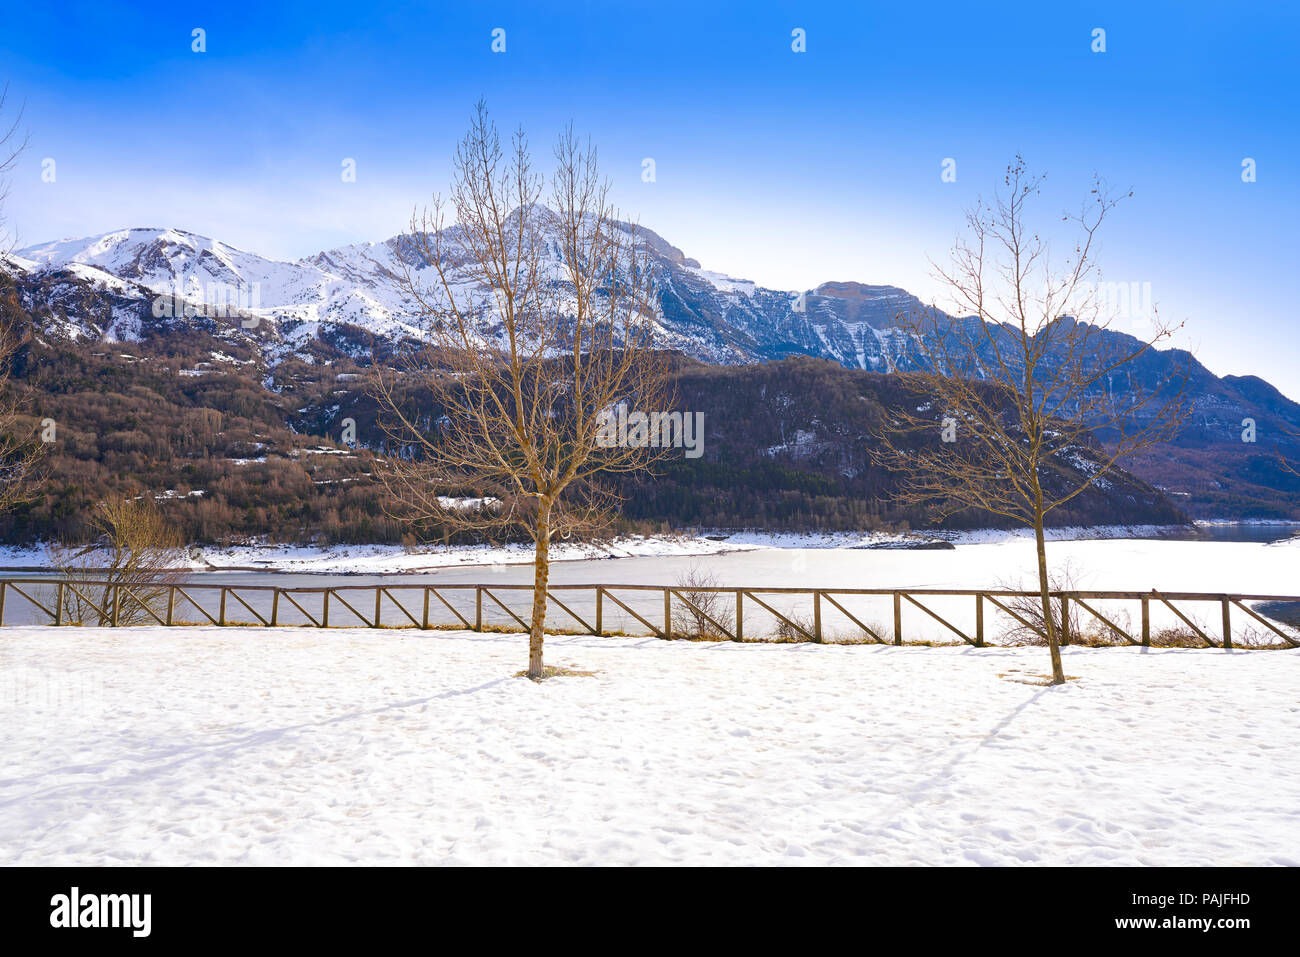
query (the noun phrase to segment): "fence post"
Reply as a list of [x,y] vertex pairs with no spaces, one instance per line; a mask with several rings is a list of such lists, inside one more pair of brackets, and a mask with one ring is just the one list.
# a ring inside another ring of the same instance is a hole
[[55,625],[59,627],[62,623],[64,600],[64,592],[65,586],[63,582],[59,582],[57,587]]
[[329,628],[329,608],[330,590],[327,588],[324,592],[323,598],[322,617],[322,627]]
[[476,586],[476,594],[475,625],[474,630],[478,632],[482,632],[482,617],[483,595],[483,586]]
[[597,636],[603,636],[603,586],[596,586],[595,605],[595,631]]
[[3,626],[6,593],[7,591],[7,581],[0,581],[0,626]]
[[423,601],[422,630],[427,630],[429,626],[430,591],[428,585],[423,588]]
[[168,589],[168,601],[166,623],[169,626],[173,626],[174,620],[175,586],[170,585]]
[[279,587],[275,587],[273,591],[273,599],[271,617],[271,626],[278,626],[278,612],[280,597],[280,591]]
[[[226,625],[227,588],[222,587],[220,592],[219,613],[219,619],[218,623],[222,626]],[[116,615],[116,605],[113,613]]]
[[1231,616],[1229,599],[1226,596],[1221,599],[1222,619],[1222,628],[1223,646],[1225,650],[1231,650],[1233,646],[1231,632]]
[[381,586],[376,585],[375,594],[375,612],[374,627],[379,629],[381,622],[381,616],[382,608],[381,604],[382,590]]
[[1060,602],[1062,618],[1061,625],[1061,646],[1069,646],[1071,639],[1071,635],[1069,613],[1069,598],[1063,593],[1060,598]]
[[1149,598],[1142,595],[1141,602],[1142,634],[1142,645],[1146,647],[1150,647],[1150,613]]
[[738,588],[736,591],[736,641],[744,641],[743,616],[743,590]]
[[120,582],[113,585],[113,600],[111,612],[111,625],[116,628],[119,622],[120,602]]
[[978,593],[975,597],[976,646],[977,647],[985,647],[984,636],[983,593]]
[[664,637],[669,640],[672,636],[671,605],[671,591],[668,587],[664,587]]
[[894,643],[897,647],[902,645],[901,594],[902,593],[895,591],[893,595],[894,638]]
[[823,643],[822,621],[821,594],[820,590],[814,590],[813,594],[814,600],[814,639],[816,643]]

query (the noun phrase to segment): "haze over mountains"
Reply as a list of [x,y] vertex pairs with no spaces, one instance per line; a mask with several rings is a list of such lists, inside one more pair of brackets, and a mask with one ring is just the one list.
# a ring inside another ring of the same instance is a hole
[[[276,261],[191,232],[168,228],[133,228],[87,238],[31,245],[8,258],[24,304],[48,334],[73,339],[140,341],[156,328],[174,330],[196,322],[219,337],[247,344],[268,373],[289,358],[328,363],[336,351],[364,364],[402,338],[418,335],[417,308],[402,278],[407,268],[427,287],[436,278],[428,265],[414,260],[402,237],[324,251],[295,262]],[[908,364],[907,344],[892,325],[897,314],[923,305],[903,288],[847,281],[826,282],[812,290],[776,290],[709,271],[667,240],[642,227],[658,282],[660,319],[665,344],[705,363],[735,365],[806,355],[826,359],[849,368],[883,373]],[[1299,516],[1295,478],[1277,467],[1279,455],[1300,462],[1300,407],[1258,377],[1216,376],[1190,358],[1192,416],[1182,436],[1172,446],[1148,457],[1135,471],[1169,493],[1177,503],[1199,517]],[[214,325],[202,315],[186,315],[183,307],[157,315],[157,297],[177,297],[194,306],[227,302],[238,320]],[[1171,349],[1147,355],[1130,371],[1146,383],[1157,381],[1175,363],[1188,363],[1188,354]],[[1245,421],[1254,420],[1256,443],[1242,443]],[[476,293],[467,278],[457,280],[461,292]]]

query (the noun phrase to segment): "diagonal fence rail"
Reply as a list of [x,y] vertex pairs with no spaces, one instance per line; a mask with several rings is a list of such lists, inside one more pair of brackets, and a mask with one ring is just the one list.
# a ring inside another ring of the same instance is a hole
[[[961,642],[978,648],[1006,637],[1044,637],[1038,592],[997,589],[732,587],[631,584],[554,584],[547,590],[549,631],[744,641],[768,640],[889,644]],[[227,625],[443,629],[527,631],[531,613],[531,584],[445,584],[407,583],[302,587],[200,583],[131,584],[89,579],[67,580],[0,578],[0,624],[97,625]],[[1300,624],[1300,596],[1154,591],[1052,591],[1052,610],[1063,644],[1083,642],[1140,645],[1177,643],[1230,649],[1245,636],[1300,648],[1300,628],[1286,620],[1267,618],[1250,603],[1294,603]]]

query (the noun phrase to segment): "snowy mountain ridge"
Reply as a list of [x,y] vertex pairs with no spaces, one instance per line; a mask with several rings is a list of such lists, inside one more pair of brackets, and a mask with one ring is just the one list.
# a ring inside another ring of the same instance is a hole
[[[27,246],[8,259],[12,270],[35,280],[62,277],[99,286],[129,300],[169,297],[195,304],[233,304],[238,314],[255,318],[273,338],[301,338],[304,333],[318,334],[321,326],[350,326],[387,339],[418,335],[418,306],[403,282],[408,267],[418,283],[430,289],[434,284],[433,268],[412,259],[409,241],[400,235],[378,243],[362,243],[326,250],[293,262],[277,261],[186,230],[164,227],[120,229],[96,236]],[[798,354],[822,355],[852,367],[883,371],[891,367],[892,335],[887,328],[897,311],[920,303],[902,288],[831,282],[809,291],[774,290],[705,269],[649,229],[639,228],[659,284],[661,325],[667,344],[701,360],[731,364]],[[90,336],[92,325],[126,338],[134,335],[129,323],[104,324],[102,317],[68,313],[65,328],[79,326]],[[487,295],[468,282],[462,289],[472,295]],[[559,265],[552,246],[552,266]]]

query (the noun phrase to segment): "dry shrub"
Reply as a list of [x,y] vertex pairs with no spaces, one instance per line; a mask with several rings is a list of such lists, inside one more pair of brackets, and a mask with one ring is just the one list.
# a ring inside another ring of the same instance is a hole
[[[1156,647],[1181,648],[1205,648],[1211,646],[1191,629],[1181,624],[1177,626],[1153,630],[1151,636],[1151,646]],[[1201,621],[1195,622],[1203,631],[1207,631]]]
[[[1032,583],[1018,582],[998,582],[999,589],[1033,593],[998,599],[1030,624],[1025,624],[1012,618],[1009,629],[1001,636],[1003,643],[1018,645],[1046,646],[1047,642],[1043,611],[1036,578]],[[1049,591],[1078,591],[1078,576],[1072,563],[1067,562],[1049,574]],[[1090,644],[1091,631],[1085,631],[1082,609],[1072,602],[1070,609],[1069,624],[1070,644]],[[1063,635],[1060,601],[1054,598],[1051,603],[1053,620],[1058,636]],[[1110,629],[1103,625],[1104,631],[1113,638]],[[1088,615],[1090,624],[1094,623]]]
[[730,636],[719,629],[713,620],[733,634],[735,630],[734,608],[729,593],[701,590],[718,587],[716,576],[694,565],[677,580],[676,587],[680,596],[687,600],[676,602],[674,609],[673,637],[712,641],[730,640]]
[[824,625],[823,642],[829,644],[859,645],[876,644],[891,644],[893,635],[892,624],[887,624],[876,619],[860,619],[879,638],[860,630],[856,625],[851,625],[846,629],[837,629],[828,633]]
[[814,634],[814,625],[812,619],[791,611],[786,617],[791,620],[777,619],[775,636],[773,640],[778,643],[795,642],[809,642],[816,641],[815,637],[808,637]]
[[66,623],[105,626],[113,623],[113,594],[118,596],[116,619],[118,625],[147,624],[165,618],[169,587],[182,582],[187,572],[180,534],[161,514],[152,500],[144,498],[110,500],[99,503],[92,523],[99,536],[86,545],[55,544],[49,548],[50,564],[73,586],[63,589],[63,619]]

